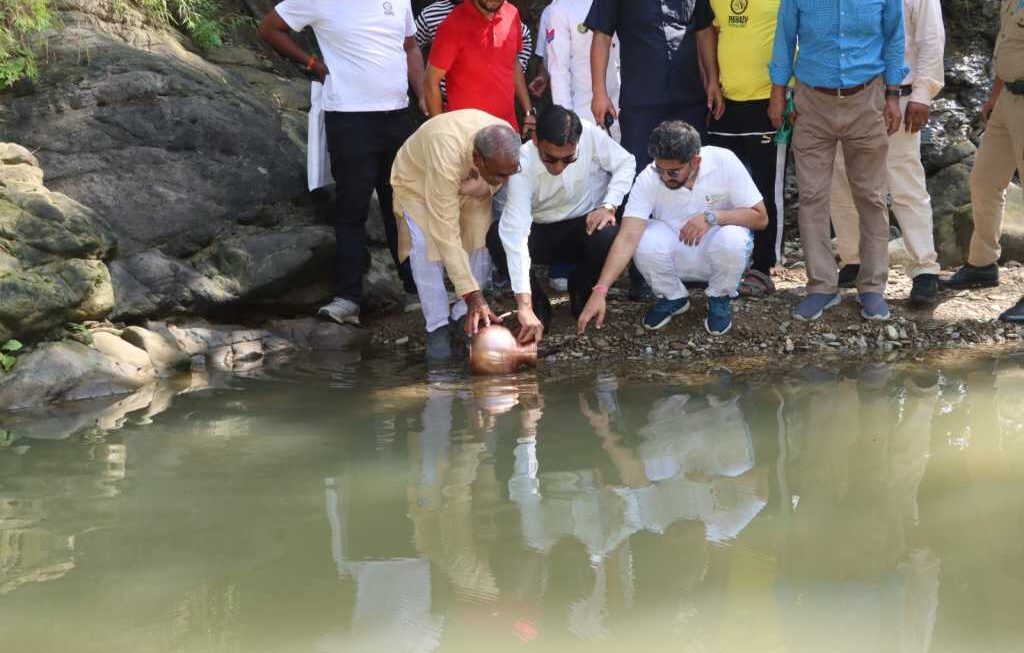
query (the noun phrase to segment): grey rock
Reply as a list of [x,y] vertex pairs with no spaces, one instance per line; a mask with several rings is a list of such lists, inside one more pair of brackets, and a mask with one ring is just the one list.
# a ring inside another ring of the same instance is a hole
[[369,342],[369,332],[352,325],[345,325],[313,318],[301,318],[297,319],[272,321],[266,325],[267,329],[285,340],[289,341],[299,348],[320,351],[339,351],[355,349],[363,346]]
[[143,350],[133,345],[113,333],[97,332],[93,334],[93,347],[105,355],[129,367],[133,367],[150,377],[155,378],[155,368],[148,354]]
[[145,351],[156,368],[163,373],[178,371],[187,371],[190,367],[190,356],[179,349],[160,334],[138,326],[126,327],[121,336],[125,341]]
[[133,392],[152,382],[153,376],[135,367],[118,362],[96,350],[73,341],[62,341],[43,344],[20,359],[12,371],[0,376],[0,411],[21,409],[49,404],[108,396]]

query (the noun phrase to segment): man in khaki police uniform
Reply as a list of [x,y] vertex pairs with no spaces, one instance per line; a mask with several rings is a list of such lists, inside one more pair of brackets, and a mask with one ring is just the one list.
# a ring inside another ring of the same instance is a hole
[[[970,178],[974,228],[967,263],[943,284],[947,288],[957,289],[995,286],[999,284],[998,260],[1001,254],[999,240],[1005,203],[1005,193],[1015,170],[1024,171],[1024,0],[1001,0],[1001,27],[996,43],[994,55],[995,79],[991,95],[982,108],[982,117],[987,124]],[[1000,317],[1003,321],[1024,322],[1024,298]]]

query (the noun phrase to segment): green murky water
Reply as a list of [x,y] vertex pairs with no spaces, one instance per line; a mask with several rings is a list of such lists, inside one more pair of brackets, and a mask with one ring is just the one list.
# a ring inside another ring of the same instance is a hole
[[79,405],[73,414],[20,417],[0,445],[0,649],[5,653],[73,652],[206,653],[520,651],[891,651],[900,653],[1024,651],[1024,359],[1006,358],[978,365],[929,372],[880,367],[806,371],[766,384],[716,377],[698,385],[631,383],[606,374],[556,380],[528,377],[483,381],[440,375],[386,361],[335,366],[335,370],[196,382],[189,393],[167,387],[115,403]]

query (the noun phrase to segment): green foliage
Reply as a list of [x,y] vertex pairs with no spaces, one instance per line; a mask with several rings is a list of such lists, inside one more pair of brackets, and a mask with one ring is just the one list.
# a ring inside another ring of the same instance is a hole
[[38,66],[32,44],[33,38],[53,26],[54,18],[50,6],[50,0],[0,0],[0,89],[5,88],[23,78],[35,79],[38,74]]
[[[0,0],[0,91],[23,79],[35,79],[38,75],[38,53],[33,46],[34,37],[55,26],[54,0]],[[222,46],[224,31],[255,25],[255,19],[237,14],[224,15],[219,0],[114,0],[113,7],[115,16],[123,15],[129,7],[135,7],[155,20],[176,27],[189,36],[200,48],[209,49]]]
[[0,368],[5,372],[9,371],[13,368],[17,361],[16,354],[23,349],[23,343],[13,339],[5,342],[0,346]]

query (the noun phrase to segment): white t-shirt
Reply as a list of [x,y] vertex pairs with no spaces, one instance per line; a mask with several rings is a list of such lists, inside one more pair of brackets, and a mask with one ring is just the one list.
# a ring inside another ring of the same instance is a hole
[[645,219],[652,218],[664,221],[676,229],[680,229],[687,219],[706,210],[725,210],[739,208],[752,208],[761,202],[763,198],[742,162],[729,150],[712,146],[703,146],[700,151],[701,161],[700,168],[692,190],[686,188],[670,189],[662,182],[652,161],[638,176],[630,193],[624,216]]
[[274,8],[288,26],[297,32],[311,25],[330,73],[326,78],[324,92],[324,110],[342,112],[391,111],[406,108],[408,104],[408,67],[404,43],[406,38],[415,36],[414,16],[409,0],[284,0]]

